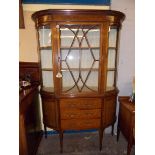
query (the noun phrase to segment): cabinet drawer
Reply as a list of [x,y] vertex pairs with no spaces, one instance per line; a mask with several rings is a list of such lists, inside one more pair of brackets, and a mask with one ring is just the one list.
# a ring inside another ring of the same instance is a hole
[[100,127],[100,119],[81,119],[83,120],[79,119],[73,119],[71,120],[61,120],[61,129],[65,130],[69,129],[68,130],[76,129],[74,130],[87,129],[95,129]]
[[63,109],[97,109],[101,108],[101,100],[97,98],[93,99],[89,98],[86,98],[82,99],[84,98],[81,98],[77,99],[61,99],[60,102],[60,108]]
[[82,110],[80,110],[72,109],[74,110],[70,109],[61,109],[61,119],[70,119],[85,118],[83,119],[87,118],[85,119],[89,118],[87,119],[92,118],[100,118],[101,116],[101,110],[99,109]]

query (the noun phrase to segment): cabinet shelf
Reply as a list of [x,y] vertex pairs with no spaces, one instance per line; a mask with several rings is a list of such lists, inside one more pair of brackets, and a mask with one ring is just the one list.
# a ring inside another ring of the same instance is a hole
[[63,46],[59,48],[64,49],[99,49],[101,48],[97,46],[95,47],[69,47],[65,46],[67,47]]
[[[69,47],[65,46],[67,47],[60,47],[60,49],[100,49],[100,47]],[[40,47],[40,50],[51,50],[52,48],[52,46],[43,46],[45,47]],[[114,47],[108,47],[108,49],[112,49],[115,50],[118,48]]]
[[[53,69],[51,68],[43,68],[40,70],[45,71],[53,71]],[[91,69],[89,68],[81,68],[80,70],[83,71],[89,71]],[[79,69],[80,68],[70,68],[71,71],[79,71]],[[69,69],[67,68],[62,68],[61,70],[62,72],[69,71]],[[98,71],[98,68],[92,68],[91,71]],[[112,70],[112,69],[111,68],[111,70]],[[113,70],[114,70],[114,69],[113,68]]]
[[[63,50],[64,49],[76,49],[74,50],[79,49],[100,49],[100,47],[69,47],[65,46],[67,47],[64,46],[59,48]],[[44,46],[39,48],[41,49],[39,50],[51,50],[52,48],[52,46]]]
[[42,46],[44,47],[40,47],[40,50],[52,50],[52,46]]
[[43,68],[40,70],[45,71],[53,71],[53,69],[51,68]]
[[[46,92],[54,92],[54,88],[52,87],[43,87],[42,90]],[[115,87],[106,87],[106,91],[111,91],[115,89]],[[99,88],[97,87],[90,87],[91,89],[96,90]],[[77,90],[75,89],[73,89],[73,92],[77,92]],[[70,88],[69,87],[65,87],[66,90]],[[85,91],[88,90],[84,88]]]
[[118,50],[117,49],[116,47],[108,47],[108,49],[114,50]]
[[106,91],[111,91],[115,89],[115,87],[110,86],[112,87],[108,86],[106,87]]
[[116,71],[116,68],[108,68],[107,71]]
[[[81,71],[89,71],[91,69],[89,68],[80,68]],[[67,68],[62,68],[61,70],[62,72],[69,71],[69,69]],[[70,68],[71,71],[79,71],[79,68]],[[98,71],[98,68],[92,68],[91,71]]]

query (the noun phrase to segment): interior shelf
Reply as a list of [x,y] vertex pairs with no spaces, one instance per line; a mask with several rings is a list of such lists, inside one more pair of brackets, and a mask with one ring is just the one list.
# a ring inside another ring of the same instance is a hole
[[52,87],[43,87],[42,90],[46,92],[54,92],[54,88]]
[[39,50],[51,50],[52,48],[52,46],[44,46],[39,48],[41,49]]
[[[85,71],[89,71],[91,69],[89,68],[79,68],[81,69],[77,68],[70,68],[71,71],[80,71],[78,70]],[[69,69],[67,68],[62,68],[61,71],[69,71]],[[98,71],[98,68],[92,68],[91,71]]]
[[[54,92],[54,88],[52,87],[43,87],[42,90],[48,92]],[[115,89],[115,87],[106,87],[106,91],[111,91]],[[98,87],[91,87],[92,89],[97,91]],[[77,92],[77,90],[75,89],[73,89],[72,92]],[[65,90],[69,89],[69,87],[65,87]],[[87,90],[88,92],[88,90],[84,88],[84,92],[85,91]]]
[[42,71],[53,71],[53,69],[51,68],[42,68]]
[[63,46],[59,48],[64,49],[100,49],[100,47],[66,47],[68,46],[65,47]]
[[116,71],[116,68],[108,68],[107,71]]
[[115,89],[115,87],[106,87],[106,91],[111,91]]
[[114,47],[108,47],[108,49],[111,49],[116,50],[118,48]]
[[[67,47],[63,46],[59,48],[63,50],[64,49],[100,49],[100,47],[95,46],[97,47],[69,47],[65,46]],[[40,50],[51,50],[52,48],[52,46],[43,46],[45,47],[40,47]],[[114,47],[108,47],[108,49],[112,49],[115,50],[118,48]]]

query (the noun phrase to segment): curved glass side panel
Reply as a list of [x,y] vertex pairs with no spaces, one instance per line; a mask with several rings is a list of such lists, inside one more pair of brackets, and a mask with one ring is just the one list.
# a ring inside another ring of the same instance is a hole
[[109,49],[108,52],[108,69],[113,69],[111,68],[115,69],[115,64],[116,54],[116,50],[114,49]]
[[115,73],[114,75],[115,71],[108,71],[107,74],[107,88],[113,89],[114,87],[114,79]]
[[53,90],[53,68],[52,55],[52,45],[51,47],[52,35],[51,27],[50,25],[46,25],[44,26],[39,27],[39,31],[38,29],[39,35],[39,43],[40,47],[39,48],[40,52],[40,56],[42,75],[42,83],[43,89],[46,88],[44,89],[48,88],[52,88],[52,89],[49,90]]
[[46,69],[46,68],[50,69],[51,68],[52,69],[53,68],[52,61],[52,50],[40,50],[41,61],[41,65],[42,69]]
[[43,87],[53,87],[53,72],[51,71],[42,71],[42,77],[43,83]]
[[116,78],[116,73],[115,73],[117,69],[116,63],[118,62],[116,62],[117,56],[117,45],[118,39],[117,41],[118,29],[116,28],[109,28],[109,36],[108,57],[107,72],[107,79],[106,90],[111,90],[115,89],[116,83],[115,84]]
[[49,25],[45,26],[41,26],[39,29],[39,37],[40,47],[44,47],[51,46],[51,37],[52,33],[51,35],[51,30]]
[[117,37],[117,29],[111,28],[109,32],[109,47],[116,47]]

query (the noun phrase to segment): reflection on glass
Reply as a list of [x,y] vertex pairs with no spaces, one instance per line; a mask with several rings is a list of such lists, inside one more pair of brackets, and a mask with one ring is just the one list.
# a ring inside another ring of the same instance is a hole
[[70,50],[61,50],[61,56],[62,64],[62,68],[67,68],[67,66],[68,64],[70,68],[78,68],[79,66],[79,50],[75,49],[74,50],[72,49],[73,50],[68,51]]
[[39,31],[39,35],[40,47],[50,46],[51,44],[51,30],[49,26],[43,26],[41,27],[40,27]]

